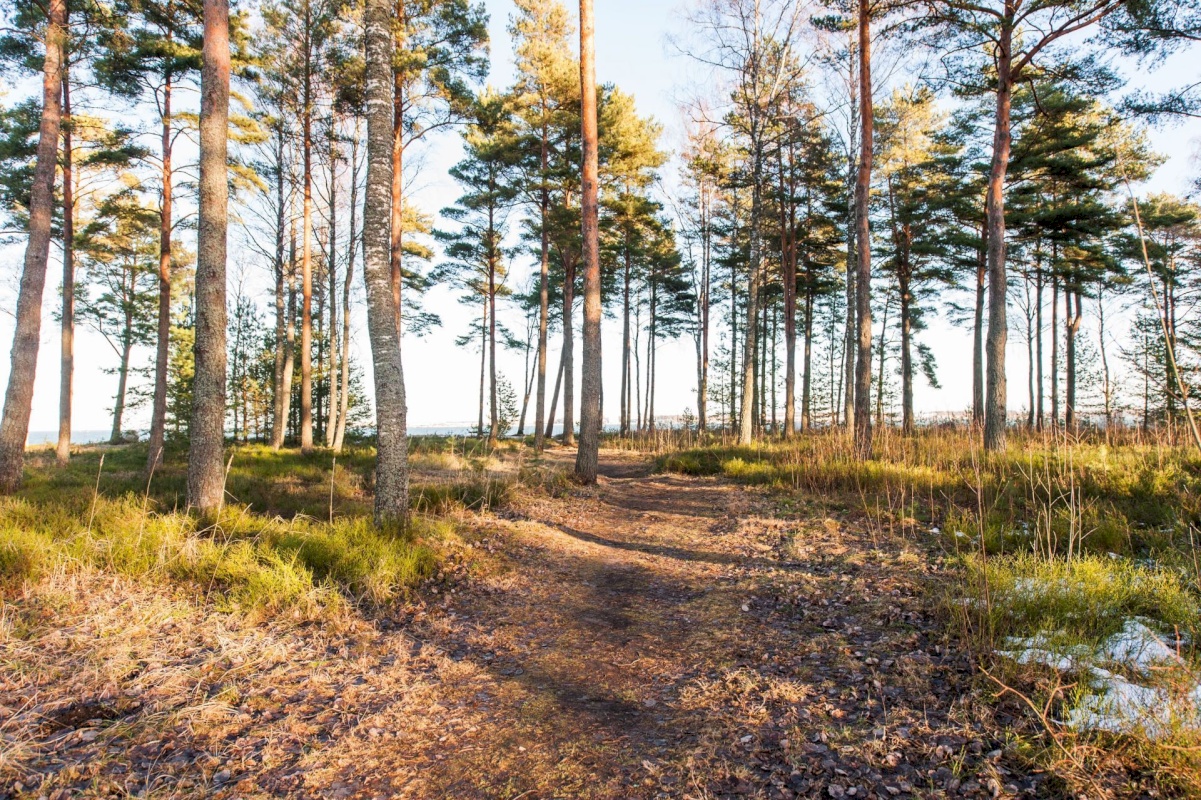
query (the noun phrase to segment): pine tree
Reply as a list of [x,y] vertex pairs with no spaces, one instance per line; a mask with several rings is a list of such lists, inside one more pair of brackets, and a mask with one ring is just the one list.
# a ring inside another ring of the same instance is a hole
[[[458,230],[436,232],[449,260],[437,273],[469,291],[468,303],[482,297],[483,315],[481,359],[487,353],[489,425],[487,429],[490,446],[495,446],[501,433],[496,357],[497,335],[497,297],[510,292],[506,286],[508,254],[503,244],[507,234],[510,215],[518,201],[517,170],[519,155],[513,122],[511,98],[486,88],[476,99],[470,122],[463,134],[466,157],[451,169],[451,175],[466,191],[452,208],[443,209],[442,215],[458,225]],[[481,421],[484,401],[481,396]]]

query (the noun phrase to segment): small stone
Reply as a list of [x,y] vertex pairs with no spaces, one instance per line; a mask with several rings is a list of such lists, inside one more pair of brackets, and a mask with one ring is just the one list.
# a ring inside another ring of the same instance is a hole
[[214,775],[213,780],[215,784],[222,784],[228,782],[231,777],[231,772],[227,768],[219,771]]
[[80,732],[79,737],[82,742],[89,743],[94,741],[98,737],[99,733],[96,729],[85,729]]
[[835,800],[841,800],[846,794],[846,790],[840,784],[832,784],[828,787],[827,792],[831,798],[835,798]]

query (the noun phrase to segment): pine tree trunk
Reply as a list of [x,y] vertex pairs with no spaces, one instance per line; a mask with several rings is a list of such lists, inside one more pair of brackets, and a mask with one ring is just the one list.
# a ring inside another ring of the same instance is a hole
[[540,141],[540,200],[539,204],[540,250],[539,295],[538,366],[537,389],[535,411],[535,451],[541,453],[545,446],[546,433],[542,423],[546,412],[546,379],[548,354],[549,298],[549,234],[548,230],[549,192],[546,185],[548,162],[548,133],[544,107]]
[[[1074,433],[1078,430],[1079,422],[1077,404],[1077,364],[1076,341],[1082,320],[1082,303],[1080,291],[1065,291],[1066,355],[1067,366],[1066,387],[1066,428]],[[1072,313],[1072,298],[1074,294],[1075,300],[1075,314]]]
[[530,398],[533,391],[537,376],[537,366],[536,353],[531,370],[530,345],[528,337],[525,352],[525,362],[523,370],[523,378],[524,384],[523,398],[516,435],[520,439],[524,437]]
[[583,356],[581,385],[580,438],[575,469],[576,478],[585,483],[595,483],[597,479],[601,425],[601,321],[602,315],[598,215],[598,129],[595,66],[593,0],[580,0],[580,48],[582,140],[581,199],[582,225],[582,250],[584,271]]
[[271,446],[275,451],[281,448],[284,440],[287,418],[287,399],[290,392],[290,373],[284,373],[288,347],[287,340],[288,322],[285,295],[286,276],[285,261],[285,222],[284,133],[281,126],[276,132],[276,186],[275,299],[276,320],[275,325],[275,350]]
[[655,431],[654,395],[655,356],[657,335],[657,328],[656,324],[658,315],[657,302],[657,281],[652,271],[650,282],[650,298],[649,302],[647,347],[646,354],[647,363],[646,372],[646,408],[645,417],[647,431],[651,433]]
[[[64,62],[62,86],[63,189],[63,264],[60,362],[60,407],[58,440],[56,451],[56,461],[59,466],[66,466],[70,458],[73,392],[75,277],[74,254],[74,183],[69,66]],[[69,16],[69,9],[63,13]]]
[[624,237],[623,301],[623,325],[622,344],[619,434],[624,437],[629,435],[629,396],[630,354],[630,298],[631,276],[631,256],[628,229]]
[[357,223],[358,199],[358,151],[360,135],[359,121],[356,116],[354,134],[351,145],[350,216],[350,228],[347,252],[347,266],[345,278],[343,282],[342,305],[341,373],[338,420],[334,438],[333,447],[335,453],[341,453],[344,443],[349,408],[350,390],[350,289],[353,281],[355,257],[359,243]]
[[161,179],[162,183],[160,217],[159,287],[154,384],[146,470],[150,474],[162,463],[165,435],[171,319],[171,270],[173,221],[172,118],[172,74],[168,71],[164,76],[161,127]]
[[1036,424],[1037,430],[1042,431],[1045,423],[1044,400],[1043,341],[1043,299],[1044,277],[1040,262],[1039,269],[1036,275],[1036,326],[1035,330],[1036,346],[1036,397],[1037,411]]
[[226,389],[226,257],[228,214],[227,154],[228,150],[228,110],[230,86],[229,0],[205,0],[201,88],[199,183],[195,318],[194,371],[187,487],[188,505],[207,517],[219,513],[224,497],[224,428]]
[[[854,431],[855,401],[855,357],[857,338],[857,296],[858,256],[857,225],[848,225],[847,260],[845,293],[846,315],[843,339],[842,363],[843,425],[847,430]],[[857,219],[857,179],[859,168],[858,158],[855,149],[856,125],[863,111],[859,108],[859,91],[855,88],[858,83],[856,76],[858,59],[854,57],[856,50],[857,32],[848,30],[849,38],[848,47],[852,57],[848,58],[849,70],[849,116],[848,169],[847,180],[849,191],[847,215],[850,220]]]
[[790,438],[795,434],[796,428],[795,412],[796,376],[796,317],[797,251],[794,213],[789,212],[787,228],[787,245],[783,248],[782,259],[784,263],[784,334],[786,350],[785,368],[784,427],[784,436]]
[[1006,441],[1007,415],[1007,391],[1005,361],[1007,337],[1007,290],[1004,189],[1011,148],[1012,34],[1011,22],[1008,18],[1003,22],[997,50],[997,100],[992,163],[988,188],[987,218],[988,230],[988,324],[986,350],[986,384],[984,446],[990,452],[1003,451]]
[[1028,399],[1027,430],[1033,430],[1035,425],[1036,402],[1035,389],[1034,330],[1033,310],[1030,306],[1030,283],[1028,274],[1026,278],[1025,289],[1027,305],[1026,312],[1026,337],[1028,364]]
[[1058,313],[1059,281],[1053,272],[1052,281],[1052,294],[1051,305],[1052,315],[1050,328],[1052,347],[1050,368],[1051,372],[1051,426],[1054,430],[1059,424],[1059,353],[1058,326]]
[[974,425],[982,425],[985,416],[984,365],[984,318],[985,312],[987,264],[987,228],[981,227],[981,244],[978,255],[976,274],[974,315],[973,320],[973,360],[972,369],[973,381],[972,420]]
[[328,273],[329,338],[327,418],[324,433],[324,442],[326,447],[332,447],[338,422],[338,340],[337,317],[338,306],[336,290],[337,266],[337,168],[338,158],[336,145],[335,120],[330,120],[330,127],[329,224],[328,247]]
[[[390,282],[395,310],[395,322],[398,334],[403,335],[403,156],[405,144],[404,139],[404,73],[394,68],[392,76],[392,122],[390,191],[391,195],[391,227],[389,257],[390,273]],[[396,26],[401,32],[405,30],[406,8],[404,0],[396,0],[395,9]]]
[[803,323],[804,329],[802,401],[801,430],[807,432],[811,430],[812,424],[812,349],[813,333],[814,299],[812,289],[807,289],[805,302]]
[[707,191],[702,195],[702,266],[700,307],[701,341],[700,372],[698,382],[698,433],[706,433],[709,425],[707,406],[709,401],[710,321],[710,302],[711,238],[709,218],[709,197]]
[[[311,60],[312,48],[306,28],[306,34],[302,108],[302,178],[303,200],[301,246],[301,288],[302,294],[301,313],[300,358],[301,377],[300,396],[300,444],[303,453],[313,449],[312,368],[312,290],[313,286],[311,241],[312,237],[312,131],[313,105],[312,72],[315,67]],[[310,8],[306,4],[306,18]]]
[[0,430],[0,493],[11,494],[21,485],[25,446],[28,433],[40,335],[42,302],[51,242],[55,176],[61,123],[61,105],[63,57],[67,24],[65,0],[47,0],[48,21],[43,72],[43,102],[35,167],[29,209],[29,232],[18,300],[9,380]]
[[130,298],[126,305],[124,316],[121,338],[122,345],[118,370],[118,386],[114,403],[112,427],[110,437],[110,444],[120,444],[123,440],[123,417],[125,409],[130,361],[132,348],[133,326],[132,296],[135,289],[136,273],[132,268],[130,274]]
[[366,0],[365,15],[366,51],[366,92],[368,131],[368,159],[366,201],[364,215],[364,269],[367,289],[369,333],[372,347],[377,415],[377,458],[375,474],[375,518],[377,525],[403,525],[407,519],[409,477],[407,455],[406,404],[400,341],[390,268],[391,238],[392,132],[392,63],[393,49],[392,24],[387,0]]
[[492,208],[489,213],[488,240],[489,244],[488,267],[488,325],[490,401],[489,447],[496,447],[500,437],[496,357],[496,294],[497,290],[496,275],[499,255],[496,251],[496,235]]
[[563,340],[563,427],[561,440],[564,445],[571,446],[575,444],[574,392],[574,341],[573,318],[575,271],[575,260],[570,256],[564,256],[564,263],[563,310],[562,308]]
[[878,367],[879,372],[876,383],[877,383],[875,398],[876,402],[876,425],[883,427],[883,400],[885,388],[884,380],[886,359],[886,335],[891,302],[891,292],[886,297],[880,332]]
[[871,38],[869,5],[865,0],[860,1],[858,17],[859,39],[859,100],[861,125],[859,167],[855,190],[856,212],[856,317],[858,337],[855,364],[855,415],[854,436],[856,453],[860,459],[870,458],[872,448],[872,435],[870,409],[871,383],[871,291],[870,186],[872,170],[873,106],[871,79]]
[[554,422],[559,399],[560,392],[564,370],[565,363],[562,353],[560,363],[556,376],[556,380],[551,401],[545,422],[544,433],[544,438],[552,438]]
[[757,421],[756,396],[757,392],[756,373],[758,349],[760,274],[761,260],[762,163],[760,135],[753,123],[751,141],[752,177],[752,197],[749,274],[746,310],[745,339],[742,366],[742,393],[739,416],[739,444],[746,445],[752,443]]
[[[905,434],[913,434],[915,425],[914,414],[912,347],[912,318],[909,269],[906,263],[902,268],[898,287],[900,296],[902,378],[902,429]],[[903,258],[908,262],[908,254]],[[883,350],[880,358],[883,362]]]
[[488,299],[485,295],[482,299],[482,312],[480,326],[480,340],[481,350],[479,380],[478,413],[476,436],[483,438],[485,429],[484,423],[486,388],[486,375],[488,334],[488,323],[489,317]]

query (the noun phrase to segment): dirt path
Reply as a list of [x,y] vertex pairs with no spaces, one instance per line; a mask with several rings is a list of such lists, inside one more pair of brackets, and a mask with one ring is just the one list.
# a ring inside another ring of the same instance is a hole
[[605,453],[600,484],[554,497],[530,491],[500,514],[470,517],[464,557],[448,565],[444,581],[399,617],[363,621],[351,613],[325,623],[283,620],[257,623],[107,573],[62,573],[23,601],[23,618],[56,620],[33,639],[12,638],[0,676],[0,797],[311,798],[721,798],[1006,796],[1037,791],[1034,780],[1006,761],[987,732],[1007,723],[1003,710],[977,720],[982,705],[959,699],[971,687],[971,668],[930,615],[936,563],[919,543],[876,536],[861,515],[819,498],[784,497],[713,479],[650,474],[647,464],[627,455]]
[[956,700],[969,672],[965,660],[943,656],[942,635],[930,629],[923,589],[930,570],[926,556],[902,542],[874,541],[862,525],[817,514],[812,507],[789,513],[766,494],[711,479],[649,474],[645,465],[618,454],[605,454],[599,487],[522,503],[505,518],[483,522],[486,570],[405,627],[429,673],[425,683],[359,722],[358,733],[322,750],[292,774],[310,789],[339,796],[566,798],[693,797],[891,797],[909,793],[994,796],[1033,790],[1028,781],[1013,778]]

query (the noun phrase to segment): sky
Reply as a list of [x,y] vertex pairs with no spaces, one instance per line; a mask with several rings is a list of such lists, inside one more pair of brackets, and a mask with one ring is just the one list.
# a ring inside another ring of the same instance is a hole
[[[604,0],[596,3],[597,80],[614,83],[635,97],[640,113],[652,115],[665,126],[664,147],[676,147],[682,120],[679,102],[705,75],[669,42],[669,35],[682,32],[684,10],[680,0]],[[470,424],[475,420],[479,387],[479,351],[472,346],[458,347],[454,340],[468,329],[471,312],[460,304],[452,290],[437,287],[426,296],[425,307],[440,314],[444,324],[423,338],[406,336],[404,355],[411,427],[434,427]],[[938,318],[922,336],[937,357],[941,389],[932,388],[920,377],[915,382],[915,401],[919,413],[959,412],[970,405],[971,334]],[[83,328],[77,336],[74,429],[78,431],[108,430],[116,384],[116,354],[98,334]],[[58,303],[61,268],[54,253],[47,286],[31,432],[56,430],[58,411],[58,326],[53,314]],[[1146,188],[1184,194],[1201,170],[1194,156],[1201,142],[1201,123],[1195,122],[1150,131],[1153,147],[1169,158]],[[695,349],[690,337],[660,345],[656,408],[659,415],[669,416],[695,410]],[[452,203],[459,192],[445,171],[461,157],[457,132],[450,131],[433,141],[424,155],[424,165],[413,185],[418,204],[429,213]],[[489,83],[503,88],[512,81],[513,63],[507,27],[512,10],[511,0],[484,0],[490,16],[492,67]],[[0,247],[0,349],[6,354],[10,341],[23,246]],[[1132,87],[1160,88],[1197,79],[1197,57],[1183,54],[1155,72],[1132,68]],[[609,422],[616,416],[616,389],[619,384],[620,320],[605,318],[603,351],[605,383],[613,400],[605,405]],[[263,297],[263,313],[267,315],[268,276],[231,235],[231,276],[242,275],[247,292]],[[1024,405],[1025,347],[1010,329],[1011,411]],[[367,370],[371,369],[362,305],[352,316],[352,357]],[[524,369],[521,353],[505,352],[498,355],[502,374],[520,391]],[[528,257],[520,257],[512,264],[513,283],[522,286],[536,266]],[[149,410],[140,408],[127,413],[126,429],[145,429]],[[31,87],[23,82],[0,96],[4,103]],[[557,337],[551,336],[550,379],[558,362]],[[148,366],[153,353],[144,347],[135,357],[139,365]],[[505,317],[520,331],[521,313],[512,308]],[[8,382],[8,357],[0,359],[0,382]],[[675,166],[665,166],[668,187]]]

